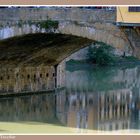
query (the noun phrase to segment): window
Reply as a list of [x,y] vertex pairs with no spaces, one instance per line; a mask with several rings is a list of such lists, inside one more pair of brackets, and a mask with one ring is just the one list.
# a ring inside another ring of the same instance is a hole
[[129,12],[140,12],[140,7],[129,7]]

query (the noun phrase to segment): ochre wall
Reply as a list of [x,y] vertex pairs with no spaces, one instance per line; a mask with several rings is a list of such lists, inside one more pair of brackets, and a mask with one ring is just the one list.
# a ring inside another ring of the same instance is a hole
[[130,23],[140,23],[140,12],[130,12],[128,11],[128,7],[117,7],[117,22]]

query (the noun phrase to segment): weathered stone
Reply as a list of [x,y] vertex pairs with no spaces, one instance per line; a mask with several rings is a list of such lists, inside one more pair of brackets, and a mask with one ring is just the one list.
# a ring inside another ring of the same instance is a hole
[[[131,40],[131,35],[126,34],[125,32],[126,31],[121,28],[116,26],[115,24],[116,20],[115,18],[116,16],[115,11],[97,10],[91,10],[76,8],[38,8],[34,9],[30,8],[20,8],[12,9],[14,8],[8,9],[0,9],[0,18],[1,22],[0,23],[1,27],[0,32],[0,39],[9,38],[15,36],[17,36],[32,33],[44,33],[46,29],[39,28],[34,24],[30,24],[32,21],[35,22],[41,21],[49,19],[53,20],[57,20],[59,22],[59,26],[58,28],[54,33],[58,33],[67,34],[73,36],[77,36],[82,38],[86,38],[90,40],[96,41],[103,42],[117,49],[119,53],[119,55],[122,55],[125,51],[125,54],[129,55],[133,55],[139,58],[139,48],[137,47],[139,43],[134,43],[136,42],[140,42],[139,35],[137,36],[138,40],[138,41]],[[77,50],[81,48],[85,45],[83,43],[83,46],[79,48],[77,46]],[[129,27],[124,28],[129,30]],[[9,56],[8,60],[12,58],[10,57]],[[55,52],[55,48],[53,51]],[[73,52],[75,52],[74,48]],[[65,53],[65,57],[67,57],[66,55]],[[47,59],[46,57],[43,58]],[[70,53],[67,54],[70,55]],[[72,49],[71,52],[72,53]]]

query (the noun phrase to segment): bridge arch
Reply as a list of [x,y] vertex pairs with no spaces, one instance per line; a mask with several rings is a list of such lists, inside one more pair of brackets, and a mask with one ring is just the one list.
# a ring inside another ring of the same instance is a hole
[[28,65],[38,65],[43,64],[51,66],[57,65],[67,57],[73,53],[86,46],[92,43],[93,41],[89,39],[86,38],[63,34],[57,33],[56,34],[52,33],[36,33],[34,34],[30,34],[19,36],[12,37],[7,39],[4,39],[0,41],[0,50],[1,48],[0,57],[0,65],[13,65],[17,66]]
[[[4,38],[32,33],[45,33],[45,29],[41,28],[40,30],[34,23],[50,20],[54,21],[58,21],[59,25],[56,31],[58,33],[66,34],[71,35],[87,38],[96,41],[103,42],[120,50],[120,54],[124,52],[129,55],[133,55],[139,58],[139,37],[140,36],[135,33],[134,34],[134,38],[132,38],[131,31],[131,27],[127,27],[123,28],[116,25],[116,13],[115,8],[113,11],[109,11],[104,9],[96,9],[88,10],[84,8],[82,9],[77,7],[71,8],[59,8],[53,7],[51,8],[18,8],[12,9],[14,8],[8,8],[0,9],[1,13],[0,16],[1,20],[0,27],[0,39]],[[133,33],[133,28],[132,31]]]
[[[3,64],[2,60],[7,61],[6,59],[8,59],[9,63],[10,59],[14,59],[17,64],[17,60],[20,64],[33,63],[34,60],[38,64],[37,59],[39,60],[43,60],[43,63],[48,63],[51,65],[55,65],[62,61],[62,60],[66,58],[80,49],[85,47],[93,42],[103,42],[113,47],[118,50],[119,54],[119,55],[123,55],[124,52],[130,55],[132,52],[130,45],[127,39],[122,32],[122,31],[115,26],[111,24],[109,24],[95,23],[95,25],[91,27],[85,25],[84,23],[78,24],[67,22],[63,23],[59,23],[59,27],[58,28],[55,32],[51,33],[46,33],[44,28],[39,28],[34,25],[30,26],[25,24],[25,25],[20,27],[20,28],[16,26],[11,28],[11,27],[7,28],[6,31],[8,35],[6,36],[5,37],[3,33],[3,38],[8,38],[3,40],[1,35],[0,47],[3,51],[1,57],[1,61]],[[39,49],[38,51],[39,47],[40,45],[40,51]],[[18,56],[20,54],[21,58]],[[22,57],[24,58],[22,62]],[[49,50],[49,54],[47,53]],[[5,58],[8,56],[9,58]],[[43,57],[47,59],[43,59],[43,58]],[[11,54],[11,56],[8,55]],[[56,46],[58,45],[59,47]],[[27,48],[28,45],[28,50]]]
[[[132,48],[130,43],[122,30],[116,26],[111,23],[105,23],[97,22],[93,24],[87,25],[87,23],[64,22],[60,22],[58,27],[57,29],[53,31],[52,30],[50,31],[54,33],[46,33],[45,29],[44,28],[40,28],[35,25],[31,25],[25,24],[19,27],[19,25],[12,26],[6,27],[0,30],[0,39],[1,39],[0,43],[0,47],[2,46],[1,44],[5,43],[10,41],[12,44],[12,38],[13,40],[13,45],[15,41],[16,43],[17,41],[20,46],[21,41],[24,45],[25,44],[29,42],[34,42],[39,45],[41,45],[39,43],[43,44],[43,42],[42,42],[37,41],[41,36],[46,38],[47,37],[46,41],[44,40],[47,46],[47,40],[48,40],[52,39],[52,35],[53,36],[57,38],[56,41],[54,38],[53,41],[60,44],[60,42],[57,42],[58,37],[59,38],[61,39],[61,43],[62,47],[66,42],[67,46],[68,46],[68,42],[73,44],[75,40],[75,45],[73,46],[77,45],[77,47],[69,47],[69,51],[63,48],[66,51],[64,56],[57,58],[57,62],[58,62],[70,55],[76,51],[77,51],[85,46],[86,46],[92,42],[98,41],[99,42],[103,42],[115,48],[119,54],[119,55],[123,55],[124,51],[126,55],[131,55],[132,53]],[[77,41],[81,41],[78,44]],[[5,50],[6,53],[9,50]],[[9,38],[7,39],[5,41],[5,38]],[[67,39],[65,43],[65,41],[66,37]],[[55,61],[53,60],[48,60],[51,61]],[[72,40],[69,42],[68,40]],[[55,48],[54,50],[51,51],[55,51]],[[34,46],[33,43],[32,46]],[[64,44],[63,43],[64,40]]]

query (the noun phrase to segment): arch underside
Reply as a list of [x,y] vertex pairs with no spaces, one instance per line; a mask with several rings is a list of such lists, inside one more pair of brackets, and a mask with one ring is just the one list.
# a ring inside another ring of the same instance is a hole
[[55,65],[57,64],[74,52],[85,46],[86,46],[92,42],[94,41],[88,39],[74,36],[70,35],[58,34],[48,33],[50,34],[44,33],[37,33],[35,34],[30,34],[21,36],[13,37],[0,41],[0,65],[3,66],[9,65],[14,66],[20,66],[31,65],[35,66],[43,64],[48,65]]
[[59,63],[66,58],[75,52],[85,47],[93,42],[95,42],[94,40],[76,36],[57,33],[58,34],[50,33],[36,33],[34,34],[30,34],[19,36],[13,37],[6,39],[0,41],[0,65],[3,66],[9,65],[14,66],[20,66],[31,65],[35,66],[43,64],[46,65],[55,65]]

